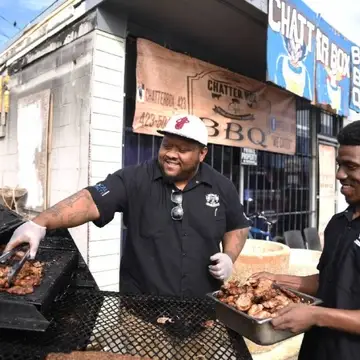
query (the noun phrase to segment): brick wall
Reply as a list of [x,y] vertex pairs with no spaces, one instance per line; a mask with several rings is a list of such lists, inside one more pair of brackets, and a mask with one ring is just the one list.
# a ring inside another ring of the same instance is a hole
[[[94,184],[103,179],[109,174],[121,168],[122,164],[123,124],[124,74],[125,50],[125,40],[98,30],[95,34],[94,46],[91,108],[90,163],[90,183]],[[121,238],[121,217],[118,213],[112,222],[101,230],[90,224],[89,243],[89,266],[101,290],[119,291],[119,277]]]

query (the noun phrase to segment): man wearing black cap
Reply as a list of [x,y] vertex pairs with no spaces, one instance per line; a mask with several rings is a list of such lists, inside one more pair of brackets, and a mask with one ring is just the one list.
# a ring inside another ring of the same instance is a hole
[[117,212],[124,213],[124,222],[128,229],[121,266],[120,284],[121,292],[181,296],[203,296],[207,293],[219,289],[221,283],[230,277],[234,263],[241,251],[247,238],[249,224],[243,212],[236,189],[231,181],[203,162],[207,153],[208,132],[206,127],[199,117],[191,115],[178,115],[170,119],[165,129],[159,132],[164,135],[157,159],[145,162],[139,165],[127,167],[108,176],[104,181],[83,190],[42,213],[32,221],[28,222],[16,229],[6,251],[24,242],[30,243],[32,258],[35,256],[41,240],[45,237],[46,229],[65,228],[75,227],[90,221],[101,227],[109,223]]

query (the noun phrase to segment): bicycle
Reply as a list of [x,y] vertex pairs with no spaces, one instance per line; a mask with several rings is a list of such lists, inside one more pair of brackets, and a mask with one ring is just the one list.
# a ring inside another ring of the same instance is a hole
[[[279,242],[283,242],[283,238],[281,236],[277,236],[273,237],[271,231],[273,226],[277,223],[278,219],[274,211],[261,211],[263,212],[253,214],[248,217],[249,220],[252,221],[252,225],[249,230],[249,238],[257,240],[256,235],[260,235],[264,240],[268,241]],[[263,230],[258,227],[254,226],[255,220],[262,220],[266,226],[266,230]]]

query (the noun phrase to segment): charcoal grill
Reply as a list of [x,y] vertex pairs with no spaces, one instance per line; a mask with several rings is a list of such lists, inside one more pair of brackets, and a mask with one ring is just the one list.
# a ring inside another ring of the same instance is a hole
[[[71,288],[56,302],[56,306],[52,308],[52,316],[54,320],[45,333],[36,334],[32,333],[20,334],[12,331],[0,332],[0,360],[43,360],[49,352],[69,352],[78,350],[105,351],[121,354],[147,356],[153,359],[179,359],[183,360],[204,359],[218,360],[222,359],[233,360],[251,360],[251,356],[242,337],[226,328],[215,320],[213,326],[205,327],[204,322],[215,318],[215,304],[212,300],[200,299],[189,299],[181,300],[170,298],[133,296],[122,296],[117,293],[102,292],[92,289]],[[157,319],[164,316],[177,320],[173,323],[165,324],[158,324]]]
[[[66,230],[48,231],[39,249],[36,259],[45,263],[44,270],[44,276],[40,285],[34,289],[32,294],[21,296],[4,292],[0,292],[0,329],[12,329],[32,331],[45,331],[50,324],[51,318],[48,313],[56,297],[63,293],[73,280],[76,274],[76,269],[79,268],[79,253],[68,231]],[[0,205],[0,245],[8,242],[14,230],[24,222],[24,218]],[[9,317],[9,311],[13,315]]]
[[[47,354],[77,351],[106,351],[121,354],[147,356],[153,359],[210,360],[251,360],[251,356],[242,337],[216,321],[209,327],[204,326],[207,320],[215,320],[215,302],[210,299],[188,299],[180,300],[172,298],[139,296],[122,296],[118,293],[100,292],[67,230],[49,231],[39,251],[39,260],[49,260],[48,279],[44,276],[43,284],[32,294],[22,297],[1,293],[0,302],[0,312],[2,304],[9,303],[13,305],[21,298],[22,305],[29,304],[41,315],[47,316],[47,331],[39,332],[9,329],[4,330],[0,328],[0,360],[44,360]],[[6,243],[14,230],[24,221],[12,212],[4,214],[0,205],[0,243]],[[161,317],[172,319],[172,323],[160,324],[156,321]]]

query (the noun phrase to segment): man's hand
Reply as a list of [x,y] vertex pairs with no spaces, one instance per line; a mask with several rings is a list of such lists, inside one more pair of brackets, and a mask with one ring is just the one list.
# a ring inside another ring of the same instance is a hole
[[276,281],[276,275],[268,272],[258,272],[260,273],[256,273],[250,276],[248,280],[255,280],[268,279],[272,281]]
[[217,264],[209,266],[209,268],[211,275],[215,278],[219,280],[225,281],[231,276],[233,267],[233,263],[231,259],[227,254],[222,253],[218,253],[214,255],[209,259],[213,262],[217,262],[215,263]]
[[39,225],[31,221],[28,221],[16,229],[13,234],[11,238],[4,251],[5,252],[9,251],[19,246],[24,243],[29,243],[30,247],[30,258],[34,259],[38,250],[41,240],[45,237],[46,233],[46,228]]
[[292,304],[278,311],[278,316],[272,320],[272,324],[276,330],[289,330],[294,333],[299,333],[303,332],[307,330],[316,324],[316,316],[323,308],[304,304]]
[[317,274],[312,275],[308,276],[292,276],[288,275],[274,274],[266,272],[262,272],[254,274],[248,280],[265,278],[273,281],[280,286],[287,287],[301,292],[307,294],[314,296],[316,295],[318,287],[319,275]]

